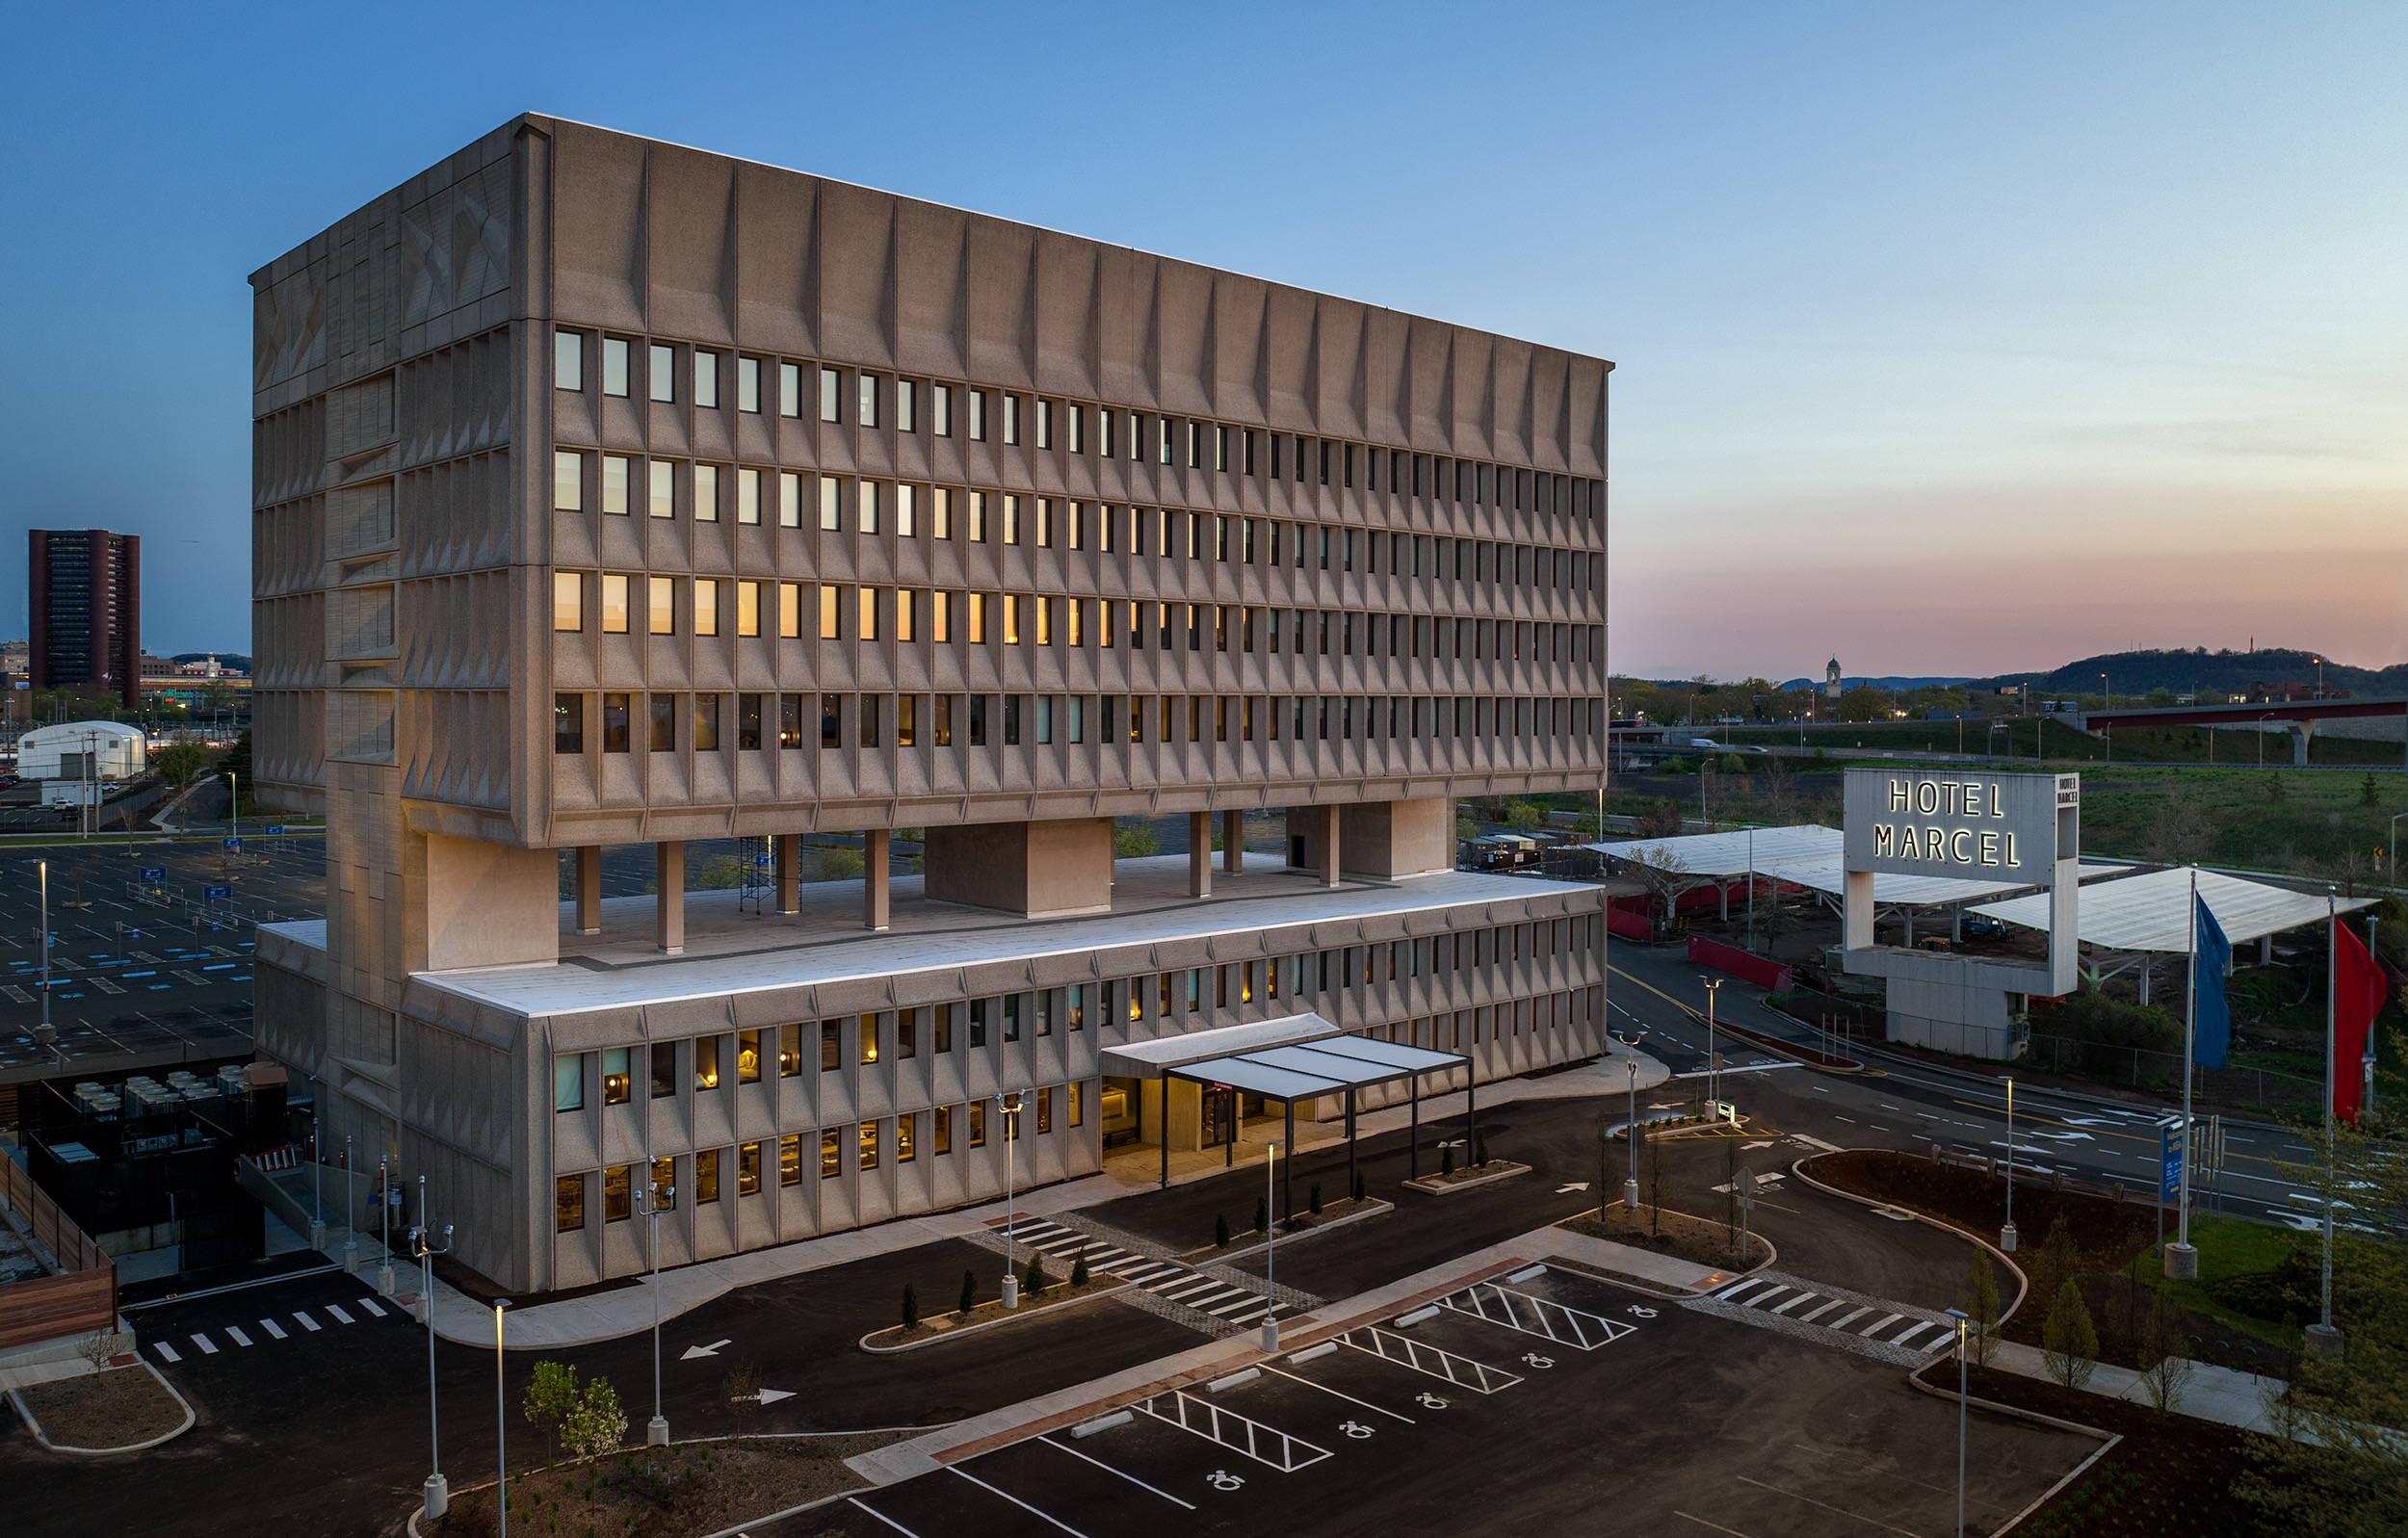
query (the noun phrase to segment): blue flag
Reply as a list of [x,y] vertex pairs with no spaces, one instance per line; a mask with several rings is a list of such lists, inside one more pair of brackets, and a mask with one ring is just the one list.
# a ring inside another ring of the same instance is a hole
[[2220,1070],[2227,1066],[2231,1030],[2230,1013],[2224,983],[2233,949],[2206,903],[2194,895],[2195,925],[2193,967],[2194,1027],[2194,1058],[2200,1065]]

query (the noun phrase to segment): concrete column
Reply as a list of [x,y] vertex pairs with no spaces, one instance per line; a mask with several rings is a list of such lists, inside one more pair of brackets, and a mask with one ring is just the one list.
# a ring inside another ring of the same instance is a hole
[[2291,736],[2294,755],[2294,765],[2305,768],[2309,762],[2309,746],[2315,723],[2310,719],[2288,723],[2288,732]]
[[577,931],[581,934],[591,935],[600,933],[601,847],[580,847],[575,851],[575,892]]
[[1321,836],[1322,864],[1320,873],[1320,884],[1325,888],[1334,888],[1341,883],[1340,808],[1336,803],[1312,809],[1322,821]]
[[889,928],[889,829],[873,829],[864,832],[864,925],[866,929],[882,932]]
[[685,937],[683,841],[656,843],[656,948],[666,954],[682,954]]
[[1189,881],[1191,898],[1210,899],[1212,876],[1210,841],[1212,817],[1209,812],[1191,813],[1189,820],[1190,863]]
[[776,835],[772,840],[776,913],[792,915],[798,912],[798,889],[799,835]]
[[1223,838],[1224,846],[1222,867],[1227,873],[1242,873],[1243,857],[1243,811],[1232,810],[1222,813]]

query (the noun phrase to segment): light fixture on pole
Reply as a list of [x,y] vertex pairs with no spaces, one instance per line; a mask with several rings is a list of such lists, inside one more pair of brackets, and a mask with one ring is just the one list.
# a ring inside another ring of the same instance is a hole
[[1019,1280],[1014,1269],[1016,1255],[1014,1196],[1017,1119],[1023,1101],[1016,1092],[1008,1096],[999,1090],[993,1097],[997,1105],[1007,1148],[1007,1263],[1001,1288],[1001,1302],[1006,1311],[1016,1311],[1019,1300]]
[[1282,1150],[1279,1141],[1269,1141],[1266,1164],[1267,1189],[1265,1210],[1267,1214],[1266,1258],[1266,1291],[1267,1309],[1261,1330],[1262,1350],[1267,1354],[1275,1354],[1280,1350],[1278,1325],[1275,1316],[1275,1250],[1276,1221],[1269,1218],[1275,1183],[1272,1173]]
[[314,1251],[323,1251],[326,1228],[323,1202],[323,1166],[320,1131],[320,1091],[324,1084],[314,1073],[306,1076],[312,1086],[311,1133],[309,1151],[313,1179],[313,1208],[309,1239],[310,1248]]
[[647,1217],[650,1234],[653,1305],[653,1335],[655,1380],[655,1412],[647,1425],[646,1447],[664,1447],[669,1444],[668,1425],[662,1408],[661,1318],[657,1221],[665,1203],[673,1211],[676,1190],[672,1185],[665,1186],[648,1180],[641,1195],[643,1206],[639,1210]]
[[1955,1532],[1962,1534],[1965,1530],[1964,1515],[1966,1481],[1966,1412],[1968,1389],[1967,1376],[1967,1330],[1969,1316],[1963,1311],[1951,1308],[1942,1311],[1956,1322],[1957,1350],[1960,1366],[1959,1458],[1957,1498],[1958,1507]]
[[41,973],[41,1018],[37,1030],[37,1041],[63,1059],[56,1047],[56,1029],[50,1018],[51,999],[50,959],[52,939],[47,921],[47,860],[38,861],[39,896],[39,958]]
[[378,1195],[380,1216],[380,1261],[377,1281],[379,1296],[389,1297],[394,1295],[397,1285],[390,1241],[390,1225],[395,1197],[390,1179],[389,1158],[380,1158]]
[[347,1206],[346,1219],[347,1236],[342,1262],[346,1274],[355,1274],[358,1261],[358,1237],[356,1227],[355,1176],[353,1154],[353,1134],[345,1134],[345,1183]]
[[1701,975],[1700,979],[1708,994],[1708,1075],[1710,1099],[1713,1103],[1711,1119],[1718,1119],[1720,1114],[1718,1056],[1714,1049],[1715,1002],[1722,979],[1706,978]]
[[2006,1107],[2006,1216],[2001,1235],[2000,1249],[2012,1255],[2017,1249],[2018,1237],[2012,1213],[2014,1157],[2016,1150],[2013,1141],[2013,1095],[2014,1082],[2011,1075],[2001,1075],[2001,1079],[2005,1085]]
[[448,1506],[448,1483],[439,1467],[439,1427],[437,1419],[434,1334],[432,1327],[432,1257],[449,1252],[453,1226],[448,1224],[443,1231],[444,1245],[432,1245],[426,1211],[426,1178],[419,1176],[420,1223],[408,1232],[414,1257],[422,1264],[422,1286],[417,1303],[427,1330],[429,1376],[431,1473],[424,1484],[424,1509],[429,1520],[442,1517]]
[[506,1453],[507,1406],[504,1371],[504,1312],[511,1303],[508,1298],[496,1298],[493,1304],[496,1343],[497,1439],[497,1483],[496,1488],[499,1538],[507,1538],[509,1502]]
[[1624,1037],[1609,1029],[1609,1032],[1616,1042],[1630,1049],[1626,1061],[1629,1100],[1625,1133],[1627,1148],[1625,1180],[1623,1184],[1623,1201],[1626,1211],[1636,1212],[1639,1204],[1639,1183],[1638,1160],[1641,1142],[1636,1113],[1636,1082],[1638,1042],[1648,1034],[1648,1030],[1642,1028],[1636,1036]]

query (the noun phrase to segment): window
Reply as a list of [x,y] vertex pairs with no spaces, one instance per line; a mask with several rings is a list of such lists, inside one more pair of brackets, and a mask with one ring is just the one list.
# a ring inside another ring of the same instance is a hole
[[907,1059],[916,1056],[917,1022],[918,1010],[905,1009],[897,1012],[895,1054],[899,1059]]
[[985,1103],[982,1101],[973,1101],[967,1104],[968,1138],[970,1147],[980,1147],[985,1144]]
[[585,1225],[587,1176],[580,1174],[557,1178],[556,1183],[556,1231],[562,1233],[580,1231]]
[[584,339],[580,333],[569,331],[557,331],[555,341],[555,388],[570,391],[583,391]]
[[946,540],[953,539],[952,492],[947,488],[932,488],[930,507],[930,534],[933,539]]
[[911,747],[916,745],[916,707],[918,695],[903,694],[897,698],[897,722],[896,743],[899,747]]
[[900,537],[914,537],[916,534],[917,488],[908,484],[898,484],[895,501],[896,520],[896,532]]
[[798,1023],[789,1023],[779,1028],[779,1059],[778,1070],[780,1078],[798,1076],[801,1070],[801,1026]]
[[948,1107],[939,1107],[932,1111],[932,1152],[939,1156],[951,1154],[952,1108]]
[[694,355],[694,400],[697,407],[717,409],[719,404],[719,353],[697,350]]
[[879,1163],[880,1123],[876,1121],[866,1121],[858,1125],[857,1140],[859,1168],[865,1171],[876,1169]]
[[758,1194],[761,1188],[762,1169],[762,1147],[758,1141],[740,1145],[738,1149],[738,1188],[740,1197]]
[[876,428],[878,424],[877,403],[878,387],[877,377],[866,373],[857,376],[857,426],[864,428]]
[[800,1184],[801,1134],[787,1134],[779,1140],[779,1183],[782,1187]]
[[672,462],[656,458],[648,463],[648,515],[655,518],[671,518],[674,514],[674,466]]
[[572,572],[556,572],[554,581],[555,598],[554,628],[555,632],[581,632],[583,628],[583,574]]
[[1036,1091],[1037,1130],[1039,1135],[1050,1134],[1052,1130],[1052,1088],[1043,1086]]
[[740,1032],[737,1059],[739,1083],[757,1083],[761,1077],[761,1034],[757,1030]]
[[896,383],[896,429],[902,432],[916,432],[916,422],[917,387],[915,381],[899,379]]
[[824,1179],[835,1178],[841,1174],[841,1147],[838,1131],[834,1129],[823,1130],[821,1140],[820,1175]]
[[655,403],[673,403],[675,349],[669,345],[654,344],[649,348],[649,397]]
[[606,693],[602,697],[603,750],[607,753],[626,753],[630,751],[630,696],[626,693]]
[[823,366],[819,371],[820,386],[820,420],[824,423],[840,422],[841,383],[839,370]]
[[820,526],[823,531],[838,531],[842,528],[841,506],[841,482],[834,477],[823,477],[820,482],[821,494]]
[[798,583],[780,583],[778,587],[778,634],[781,638],[794,639],[799,636],[800,594],[801,585]]
[[719,634],[720,584],[715,579],[695,579],[694,589],[694,635],[713,638]]
[[969,420],[969,436],[974,441],[986,441],[986,393],[977,389],[966,390]]
[[931,386],[931,404],[932,432],[937,436],[953,436],[952,414],[953,389],[950,385],[936,384]]
[[841,1020],[824,1020],[821,1026],[821,1072],[833,1072],[841,1067],[841,1052],[839,1037],[842,1025]]
[[697,463],[694,468],[694,497],[693,517],[699,522],[719,522],[720,500],[719,493],[720,475],[720,467]]
[[916,1157],[916,1114],[903,1114],[896,1117],[896,1159],[898,1163],[912,1161]]
[[779,366],[779,414],[788,418],[799,418],[802,390],[800,364],[782,362]]
[[866,693],[856,696],[859,733],[859,745],[864,748],[879,747],[880,696]]
[[715,1203],[720,1200],[720,1149],[699,1151],[694,1157],[695,1182],[695,1197],[697,1205]]
[[556,1055],[555,1063],[555,1111],[559,1112],[582,1109],[584,1106],[584,1054]]
[[583,510],[582,495],[584,456],[574,451],[555,451],[555,467],[554,506],[557,510]]
[[740,580],[736,585],[736,602],[737,635],[741,637],[758,637],[761,633],[760,583]]
[[695,1038],[694,1045],[694,1087],[697,1092],[716,1089],[720,1083],[720,1036],[712,1035]]
[[603,1171],[604,1202],[606,1222],[625,1221],[632,1216],[632,1164],[608,1167]]
[[785,528],[799,528],[802,508],[801,477],[798,472],[781,471],[778,477],[778,503],[779,526]]
[[741,412],[756,414],[761,411],[760,389],[760,359],[740,356],[737,367],[738,396],[738,408]]
[[716,751],[720,748],[720,696],[715,693],[698,693],[694,696],[694,749],[698,752]]
[[1003,997],[1003,1040],[1007,1043],[1014,1043],[1020,1039],[1020,1012],[1021,996],[1016,993]]
[[909,643],[917,639],[915,623],[916,596],[911,590],[899,588],[894,591],[895,639]]
[[630,512],[631,478],[629,457],[605,455],[602,459],[602,510],[609,514],[625,515]]
[[605,338],[602,345],[604,394],[626,399],[630,392],[630,343],[624,339]]
[[875,1065],[879,1059],[879,1030],[877,1014],[862,1014],[858,1019],[857,1031],[859,1061],[864,1065]]
[[1083,1084],[1074,1082],[1066,1086],[1067,1111],[1067,1125],[1075,1128],[1083,1125]]
[[652,1160],[649,1177],[652,1205],[656,1210],[666,1212],[674,1211],[676,1206],[675,1191],[676,1181],[674,1158],[665,1156]]
[[1053,448],[1053,403],[1041,399],[1036,402],[1036,446],[1041,449]]
[[858,513],[857,532],[864,534],[877,534],[880,528],[880,485],[876,482],[863,481],[858,483]]
[[863,640],[877,640],[879,635],[878,614],[878,590],[873,587],[863,587],[856,589],[856,639]]
[[748,525],[761,524],[762,499],[762,474],[758,469],[743,468],[737,472],[738,508],[738,523]]
[[664,693],[649,695],[649,746],[651,751],[674,751],[676,744],[675,722],[676,695]]
[[585,696],[580,693],[555,693],[555,754],[581,754],[584,750],[584,735]]
[[824,693],[820,696],[821,706],[821,747],[824,750],[833,750],[841,747],[841,713],[843,696],[835,693]]
[[841,588],[832,585],[822,585],[819,588],[819,635],[822,639],[840,639],[839,621],[839,611]]
[[649,1056],[650,1099],[659,1099],[673,1096],[676,1091],[676,1042],[658,1042],[651,1045]]

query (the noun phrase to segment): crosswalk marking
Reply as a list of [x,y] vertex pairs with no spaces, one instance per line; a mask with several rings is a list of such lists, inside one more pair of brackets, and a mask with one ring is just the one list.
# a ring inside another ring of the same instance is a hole
[[346,1325],[355,1322],[352,1316],[344,1311],[341,1306],[329,1303],[324,1306],[326,1312],[332,1316],[338,1321]]
[[357,1305],[366,1310],[373,1316],[379,1317],[386,1317],[386,1311],[380,1307],[372,1299],[364,1297],[357,1300]]
[[1860,1307],[1832,1322],[1828,1328],[1837,1331],[1845,1329],[1854,1321],[1871,1311],[1869,1307]]
[[1742,1307],[1755,1308],[1792,1290],[1784,1286],[1777,1286],[1749,1299]]
[[1812,1299],[1817,1294],[1802,1292],[1770,1311],[1776,1315],[1782,1315]]
[[318,1332],[322,1327],[305,1311],[295,1311],[294,1316],[308,1332]]
[[1928,1320],[1917,1323],[1891,1339],[1893,1344],[1903,1344],[1912,1338],[1934,1327]]
[[1763,1284],[1761,1278],[1747,1278],[1730,1286],[1715,1295],[1720,1301],[1735,1302],[1739,1294]]
[[275,1339],[279,1341],[287,1339],[287,1333],[272,1319],[263,1318],[258,1321],[262,1328]]
[[1861,1337],[1870,1338],[1905,1316],[1898,1313],[1891,1313],[1871,1325],[1867,1326],[1858,1332]]
[[239,1326],[228,1325],[223,1327],[224,1331],[239,1346],[249,1347],[254,1342]]
[[1256,1300],[1251,1292],[1244,1292],[1236,1300],[1227,1304],[1215,1307],[1205,1311],[1216,1316],[1222,1316],[1247,1306]]
[[1800,1316],[1800,1321],[1810,1323],[1823,1315],[1844,1306],[1843,1301],[1835,1299],[1807,1314]]
[[154,1348],[170,1364],[179,1363],[182,1359],[172,1346],[164,1342],[153,1342]]
[[193,1333],[190,1338],[199,1348],[204,1354],[219,1354],[219,1349],[204,1333]]

